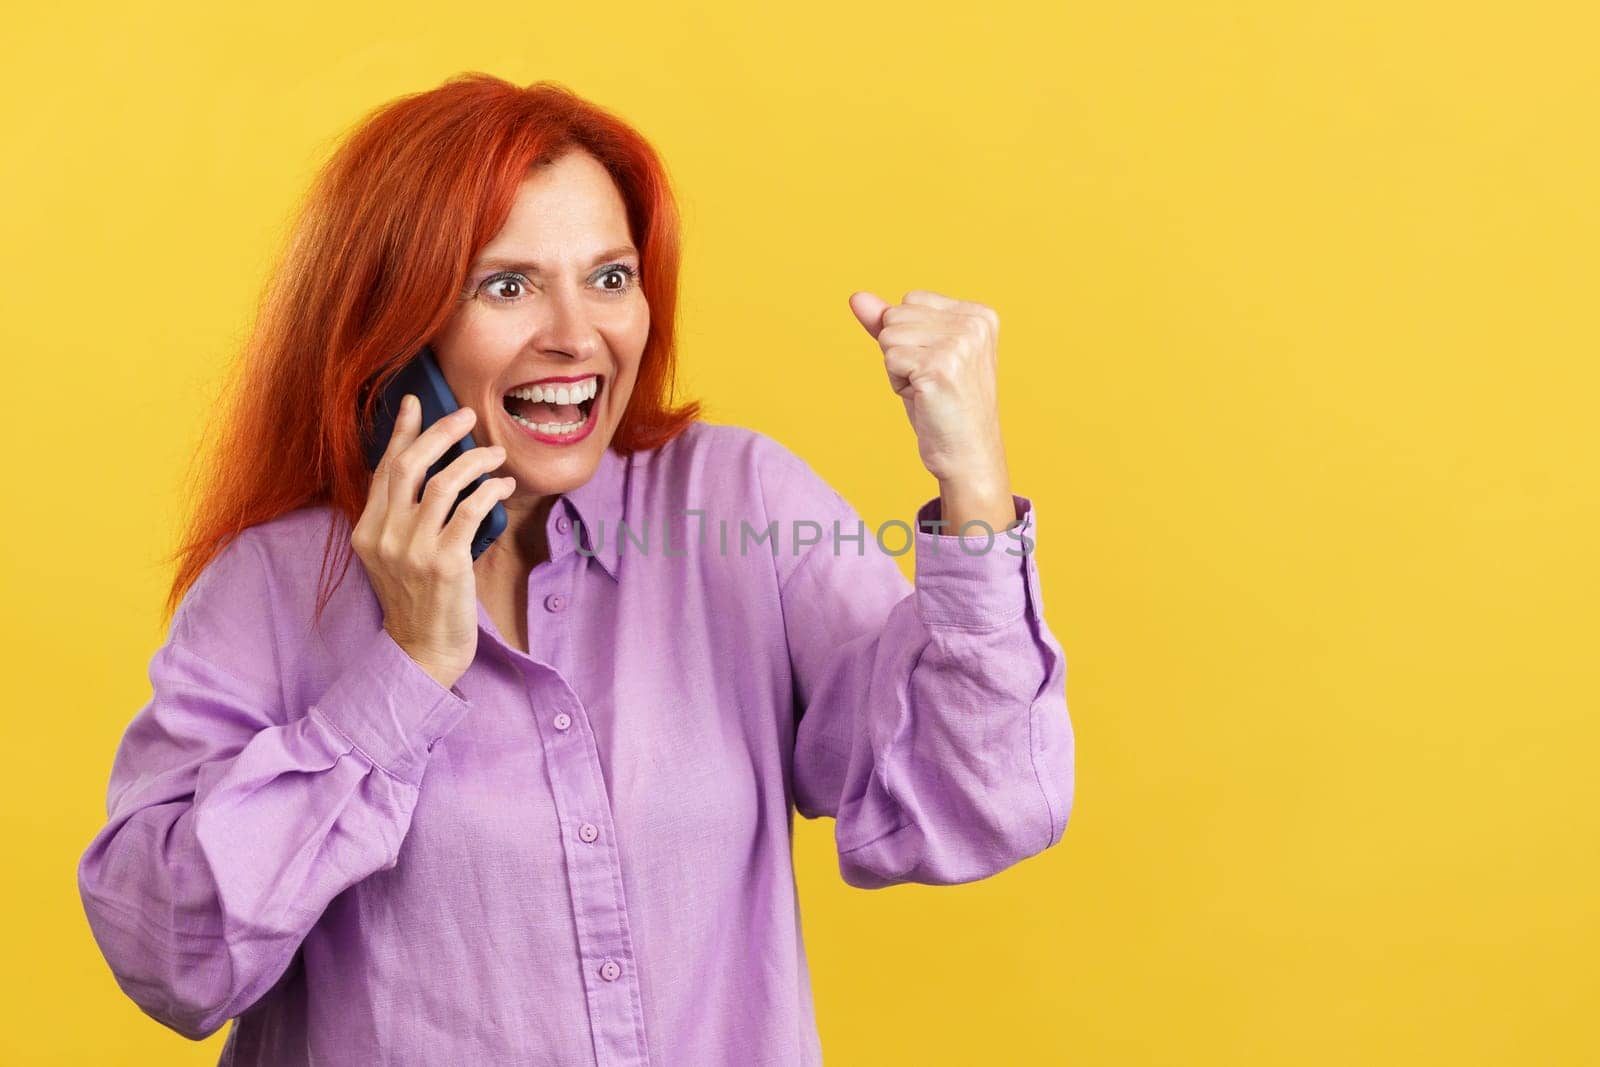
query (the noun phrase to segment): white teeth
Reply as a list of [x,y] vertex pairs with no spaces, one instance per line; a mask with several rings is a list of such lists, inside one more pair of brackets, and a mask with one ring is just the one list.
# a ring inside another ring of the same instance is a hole
[[534,385],[510,391],[508,396],[536,402],[546,402],[564,404],[579,403],[595,396],[598,390],[598,377],[591,377],[577,383],[563,383],[559,385]]
[[520,424],[542,434],[561,436],[573,433],[586,424],[588,417],[571,423],[534,423],[515,414],[511,414],[512,418]]
[[[507,395],[536,403],[540,402],[564,405],[581,403],[597,395],[599,382],[596,375],[579,382],[529,386],[510,391]],[[582,428],[589,419],[585,417],[570,423],[533,422],[511,412],[511,417],[523,426],[542,434],[562,436],[573,433]]]

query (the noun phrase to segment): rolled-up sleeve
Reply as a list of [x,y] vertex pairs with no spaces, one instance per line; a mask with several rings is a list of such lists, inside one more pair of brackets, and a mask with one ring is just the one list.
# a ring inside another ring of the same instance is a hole
[[[853,887],[878,888],[901,883],[954,884],[988,877],[1059,842],[1069,819],[1074,789],[1074,739],[1065,697],[1066,656],[1044,620],[1036,557],[1036,515],[1031,499],[1013,496],[1018,526],[987,536],[929,532],[925,524],[942,518],[937,496],[918,509],[913,583],[909,583],[869,526],[861,553],[853,541],[834,541],[832,529],[782,577],[780,593],[796,699],[793,774],[794,802],[803,817],[833,816],[841,875]],[[847,537],[860,529],[858,513],[803,465],[781,460],[777,467],[790,507],[822,510]],[[892,550],[906,540],[906,525],[885,530],[884,541]]]
[[319,699],[304,709],[283,707],[282,656],[269,610],[274,595],[261,551],[247,531],[202,573],[175,614],[168,640],[150,661],[151,698],[128,725],[114,757],[107,798],[108,821],[94,837],[78,864],[78,886],[91,930],[120,986],[146,1013],[186,1037],[200,1040],[256,1002],[284,974],[307,933],[336,894],[376,871],[394,866],[410,822],[429,750],[471,707],[457,690],[443,688],[381,630],[366,640]]

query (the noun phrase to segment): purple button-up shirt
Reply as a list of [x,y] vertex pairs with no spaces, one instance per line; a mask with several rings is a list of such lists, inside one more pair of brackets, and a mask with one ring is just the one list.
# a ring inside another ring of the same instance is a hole
[[[122,736],[110,776],[107,822],[80,859],[79,884],[90,927],[121,987],[151,1017],[195,1040],[236,1018],[221,1063],[244,1065],[728,1065],[821,1063],[791,855],[792,815],[834,817],[840,876],[853,887],[959,883],[988,877],[1058,842],[1067,824],[1075,778],[1062,649],[1042,620],[1032,503],[1015,496],[1019,529],[961,537],[901,521],[874,530],[805,463],[768,435],[736,426],[698,422],[665,446],[625,457],[607,449],[592,479],[560,499],[547,520],[551,558],[528,573],[528,653],[504,642],[481,605],[477,658],[452,689],[444,689],[392,642],[360,561],[353,561],[317,629],[309,628],[326,536],[349,537],[347,523],[329,508],[305,508],[247,530],[198,576],[149,666],[153,695]],[[892,559],[914,550],[914,586]],[[939,518],[937,496],[915,518]]]

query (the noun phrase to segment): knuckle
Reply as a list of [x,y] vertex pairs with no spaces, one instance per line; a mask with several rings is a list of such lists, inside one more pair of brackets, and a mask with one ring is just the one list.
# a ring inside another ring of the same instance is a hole
[[415,447],[416,441],[413,445],[405,449],[396,459],[397,469],[409,475],[413,475],[427,468],[433,461],[427,454],[427,449]]

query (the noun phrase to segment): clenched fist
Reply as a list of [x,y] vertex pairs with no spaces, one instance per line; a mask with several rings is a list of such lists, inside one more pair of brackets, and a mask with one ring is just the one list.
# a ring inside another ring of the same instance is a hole
[[908,291],[900,304],[892,305],[869,292],[855,292],[849,304],[859,322],[879,345],[891,387],[902,400],[916,437],[921,461],[940,484],[944,519],[952,525],[946,532],[953,533],[968,519],[982,519],[997,531],[1015,518],[999,420],[997,378],[999,315],[990,307],[923,290]]

